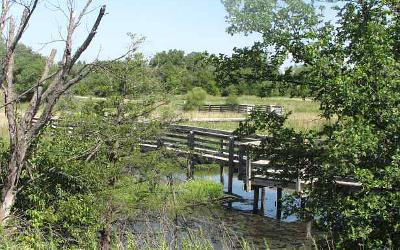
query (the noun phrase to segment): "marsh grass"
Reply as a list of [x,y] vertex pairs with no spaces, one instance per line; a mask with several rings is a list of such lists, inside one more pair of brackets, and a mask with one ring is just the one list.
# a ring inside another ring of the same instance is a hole
[[[309,99],[282,97],[276,97],[262,98],[254,96],[239,96],[238,98],[239,104],[266,105],[279,105],[283,106],[286,112],[292,112],[288,119],[286,126],[294,129],[298,131],[318,130],[322,129],[323,126],[332,122],[321,117],[319,109],[319,103]],[[225,122],[189,121],[199,119],[200,120],[210,118],[246,118],[248,114],[241,114],[233,112],[220,113],[216,112],[206,112],[193,111],[189,112],[184,112],[178,115],[184,120],[183,124],[191,126],[195,126],[213,129],[232,131],[239,127],[239,122],[233,121]],[[225,104],[227,97],[213,96],[208,95],[206,98],[206,104]],[[183,96],[175,96],[171,103],[177,110],[183,102]]]
[[212,129],[228,131],[233,131],[238,128],[239,124],[238,122],[183,122],[182,124],[184,125],[198,127]]
[[[330,124],[333,122],[320,117],[318,114],[308,113],[297,113],[290,115],[286,123],[286,127],[292,128],[298,131],[307,131],[312,129],[318,131],[322,129],[323,125]],[[211,129],[223,130],[228,131],[233,131],[239,127],[239,122],[194,122],[187,121],[183,123],[184,125],[200,127]]]
[[184,119],[198,119],[217,118],[243,118],[247,117],[247,114],[232,112],[221,112],[223,113],[217,112],[206,112],[192,111],[190,112],[185,112],[181,113],[181,117]]
[[[238,96],[238,103],[241,104],[264,105],[280,105],[284,106],[285,110],[289,111],[298,112],[319,112],[319,104],[307,98],[305,99],[300,98],[280,97],[274,97],[262,98],[255,96],[242,95],[244,96]],[[206,97],[205,104],[226,104],[227,97],[215,96],[207,95]],[[171,97],[170,101],[171,105],[176,106],[182,106],[185,100],[183,95],[178,95]]]
[[[0,114],[0,137],[3,138],[7,138],[9,137],[8,132],[8,123],[5,112],[5,108],[2,108]],[[28,105],[28,103],[20,103],[17,105],[17,109],[18,113],[21,113],[27,109]],[[1,102],[0,103],[4,103],[3,100],[3,98],[1,98]]]

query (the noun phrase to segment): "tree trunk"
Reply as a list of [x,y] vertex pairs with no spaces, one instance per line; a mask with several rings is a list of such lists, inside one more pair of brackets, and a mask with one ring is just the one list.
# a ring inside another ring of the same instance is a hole
[[104,228],[104,229],[100,231],[100,249],[103,250],[109,250],[110,248],[111,238],[111,234],[109,229],[108,228]]
[[0,224],[4,224],[10,216],[11,210],[14,205],[16,196],[16,188],[20,173],[25,160],[26,149],[27,149],[25,144],[20,142],[21,143],[12,149],[13,152],[8,164],[8,172],[7,177],[4,182],[1,192],[0,217]]

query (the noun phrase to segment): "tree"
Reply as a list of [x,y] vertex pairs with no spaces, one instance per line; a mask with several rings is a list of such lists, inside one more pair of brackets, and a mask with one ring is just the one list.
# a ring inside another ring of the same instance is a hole
[[[303,73],[307,86],[316,100],[321,103],[320,109],[325,118],[338,118],[332,126],[327,126],[320,134],[314,133],[306,135],[290,133],[282,127],[274,135],[287,134],[277,146],[291,145],[292,149],[309,143],[301,150],[289,150],[285,152],[286,159],[296,159],[302,162],[302,177],[314,181],[307,189],[308,198],[305,209],[317,216],[320,227],[332,232],[336,247],[344,249],[367,248],[399,248],[400,244],[399,240],[400,168],[399,161],[400,143],[397,135],[400,130],[399,110],[400,92],[398,79],[400,75],[399,48],[400,13],[398,1],[342,1],[335,7],[337,15],[333,21],[328,20],[318,8],[314,1],[290,0],[275,1],[225,0],[225,5],[229,13],[228,19],[231,24],[229,32],[258,32],[262,34],[264,46],[270,48],[271,55],[280,65],[290,54],[295,62],[303,64],[307,70]],[[271,125],[271,117],[255,115],[245,127],[253,127],[241,131],[251,131]],[[363,185],[357,190],[337,186],[337,179],[350,177]],[[280,162],[284,166],[289,166],[290,162],[283,157]],[[311,152],[318,152],[318,154],[307,154]],[[322,145],[315,143],[322,140]]]
[[[61,61],[56,66],[55,71],[51,70],[57,50],[53,50],[48,58],[41,77],[34,82],[31,82],[30,88],[20,95],[16,96],[15,80],[13,76],[15,61],[16,48],[39,5],[39,0],[18,2],[23,6],[23,11],[19,25],[17,26],[12,15],[16,11],[11,7],[15,7],[10,0],[3,0],[0,18],[0,31],[6,39],[6,52],[1,61],[0,82],[4,97],[4,105],[9,126],[9,136],[10,142],[8,163],[1,168],[4,175],[2,180],[0,212],[0,220],[3,224],[7,220],[16,201],[21,173],[26,166],[26,162],[32,147],[45,126],[51,118],[52,112],[59,99],[66,91],[85,77],[93,69],[93,64],[86,64],[75,71],[73,69],[84,51],[89,47],[97,32],[106,10],[105,6],[101,7],[89,33],[75,51],[71,50],[73,43],[72,38],[83,18],[90,11],[92,0],[87,0],[80,12],[75,12],[74,1],[67,1],[68,25],[65,37],[65,46]],[[21,96],[32,91],[34,92],[27,109],[21,116],[17,112],[16,105]],[[35,115],[39,115],[38,119],[34,121]]]
[[[135,52],[123,60],[102,61],[97,63],[101,67],[98,67],[93,71],[84,79],[82,80],[82,84],[76,85],[72,90],[73,93],[80,95],[87,95],[103,97],[109,97],[117,95],[124,96],[131,99],[137,97],[145,91],[145,89],[149,90],[153,89],[156,90],[164,87],[157,75],[157,73],[155,69],[149,66],[148,61],[145,59],[143,54]],[[139,87],[142,89],[137,89]]]
[[205,102],[207,96],[207,92],[201,88],[200,87],[196,87],[187,93],[185,100],[184,109],[187,110],[195,110],[193,109],[198,108],[206,103]]
[[285,79],[280,73],[278,64],[274,63],[274,59],[269,56],[268,51],[261,43],[255,43],[252,47],[238,48],[234,48],[234,52],[231,57],[221,54],[218,57],[214,55],[210,59],[215,67],[215,77],[219,87],[221,88],[222,95],[229,95],[229,88],[236,88],[238,94],[258,95],[262,97],[271,96],[278,91],[283,92],[284,95],[289,92],[283,82]]
[[209,56],[207,52],[193,52],[189,54],[185,54],[184,51],[176,50],[169,50],[168,52],[164,51],[156,54],[150,61],[150,66],[156,69],[162,82],[171,90],[178,94],[183,94],[195,87],[200,87],[206,90],[210,94],[218,94],[218,89],[214,77],[214,68],[208,59]]
[[[15,65],[13,75],[16,94],[19,95],[30,88],[32,83],[39,79],[42,73],[46,60],[43,56],[39,54],[34,52],[28,47],[22,44],[18,44],[16,48],[15,57]],[[33,90],[21,97],[21,101],[29,100],[32,96]],[[6,51],[6,46],[3,42],[0,47],[0,55],[4,56]]]

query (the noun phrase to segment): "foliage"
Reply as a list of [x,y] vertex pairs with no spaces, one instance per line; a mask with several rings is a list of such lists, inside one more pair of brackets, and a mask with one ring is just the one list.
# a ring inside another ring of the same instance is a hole
[[183,51],[177,50],[158,52],[150,61],[150,66],[156,70],[160,78],[162,83],[166,85],[168,90],[178,94],[185,93],[195,87],[200,87],[206,90],[210,94],[218,94],[219,92],[215,82],[213,65],[210,64],[208,60],[208,52],[197,53],[196,51],[186,55]]
[[[74,248],[95,248],[98,244],[97,232],[105,230],[113,231],[110,227],[118,221],[128,221],[137,215],[154,211],[165,211],[172,214],[183,209],[194,202],[201,203],[219,198],[223,195],[222,189],[219,185],[205,181],[196,181],[181,184],[170,182],[173,174],[186,164],[186,160],[178,158],[171,152],[163,150],[141,154],[138,143],[143,139],[156,137],[163,127],[162,121],[167,118],[160,117],[147,123],[138,122],[139,118],[150,118],[150,114],[143,112],[155,106],[157,99],[150,103],[125,102],[123,98],[115,97],[104,101],[86,101],[77,106],[75,101],[65,101],[61,107],[63,120],[57,121],[57,127],[49,126],[37,143],[29,159],[27,170],[22,172],[21,184],[24,188],[20,191],[15,210],[26,223],[25,228],[7,240],[10,247],[34,247],[41,248],[45,246],[56,249],[61,247]],[[176,203],[173,193],[174,189],[178,195]],[[189,245],[195,244],[188,241]]]
[[[369,248],[399,248],[399,202],[399,189],[400,179],[398,159],[400,142],[397,135],[400,130],[399,111],[400,92],[398,79],[400,74],[398,32],[400,23],[397,1],[345,1],[336,7],[337,15],[334,23],[324,18],[314,2],[298,0],[286,0],[280,5],[276,1],[224,0],[225,5],[229,13],[230,32],[258,32],[262,34],[264,46],[272,49],[268,52],[278,66],[291,54],[295,62],[301,63],[308,69],[301,73],[310,92],[321,104],[320,109],[326,118],[338,117],[337,123],[325,128],[321,133],[301,134],[291,132],[283,128],[279,129],[272,135],[282,140],[277,146],[290,149],[282,152],[281,167],[289,170],[293,160],[299,161],[300,166],[304,168],[303,178],[313,180],[313,185],[307,188],[306,211],[315,215],[321,228],[332,232],[335,246],[342,249]],[[244,127],[276,127],[270,118],[256,113]],[[337,186],[336,179],[349,177],[363,185],[359,188],[353,189]],[[289,171],[282,177],[288,177],[294,171]]]
[[[258,85],[265,79],[277,77],[278,73],[278,69],[273,67],[270,62],[270,58],[268,58],[259,44],[255,44],[252,48],[234,48],[234,52],[231,57],[221,54],[217,58],[214,54],[210,59],[216,68],[215,72],[215,76],[219,87],[222,89],[234,88],[237,94],[257,94]],[[224,95],[229,95],[229,93]]]
[[108,62],[103,60],[93,73],[91,73],[76,86],[73,88],[73,93],[84,96],[90,95],[99,97],[122,96],[133,99],[145,94],[153,93],[155,92],[162,93],[161,89],[166,89],[160,82],[156,75],[156,73],[148,64],[148,62],[141,53],[135,53],[123,60],[114,61]]
[[185,100],[184,109],[187,110],[193,110],[205,104],[207,93],[206,91],[199,87],[196,87],[187,93]]
[[238,96],[234,94],[230,94],[226,99],[226,104],[232,106],[237,106],[239,103]]
[[[35,52],[30,48],[22,44],[18,44],[15,54],[15,69],[14,67],[15,89],[17,94],[21,94],[27,91],[29,92],[21,98],[22,101],[30,99],[34,91],[28,91],[32,86],[33,84],[37,82],[41,75],[45,64],[45,58],[41,55]],[[5,45],[2,43],[0,43],[0,55],[3,56],[5,52]]]
[[214,200],[222,198],[224,194],[223,191],[223,187],[219,184],[209,180],[195,180],[193,181],[189,181],[184,183],[180,185],[180,190],[179,199],[181,199],[181,202],[188,204],[194,203],[195,204],[200,204]]
[[238,48],[234,48],[234,53],[230,56],[220,54],[218,57],[214,55],[210,56],[210,60],[215,67],[215,77],[218,85],[222,90],[221,95],[228,96],[234,89],[237,94],[242,95],[256,95],[261,97],[282,96],[300,96],[301,93],[297,90],[302,80],[298,73],[292,73],[288,71],[283,74],[279,71],[281,65],[277,64],[275,58],[268,55],[268,48],[264,48],[262,43],[255,43],[252,47]]

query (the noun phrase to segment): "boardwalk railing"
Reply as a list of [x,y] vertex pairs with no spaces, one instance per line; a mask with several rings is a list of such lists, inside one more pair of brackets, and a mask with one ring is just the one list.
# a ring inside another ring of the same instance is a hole
[[244,113],[248,114],[255,110],[263,111],[268,112],[275,112],[278,114],[283,115],[284,111],[284,107],[277,105],[248,105],[244,104],[246,105],[204,105],[200,107],[199,106],[199,111],[204,112],[229,112]]
[[[154,149],[164,147],[182,154],[189,155],[194,155],[196,162],[211,162],[220,163],[222,168],[224,166],[229,166],[228,192],[232,193],[232,185],[233,175],[235,171],[239,171],[239,178],[245,181],[246,185],[246,190],[251,191],[251,179],[255,177],[252,168],[264,166],[268,164],[268,159],[259,159],[256,161],[251,161],[247,154],[247,148],[260,142],[260,137],[255,136],[253,137],[239,139],[230,132],[226,131],[217,130],[194,127],[177,125],[173,125],[158,138],[142,143],[142,147],[146,149]],[[251,166],[250,170],[245,166]],[[188,166],[189,169],[194,166]]]

